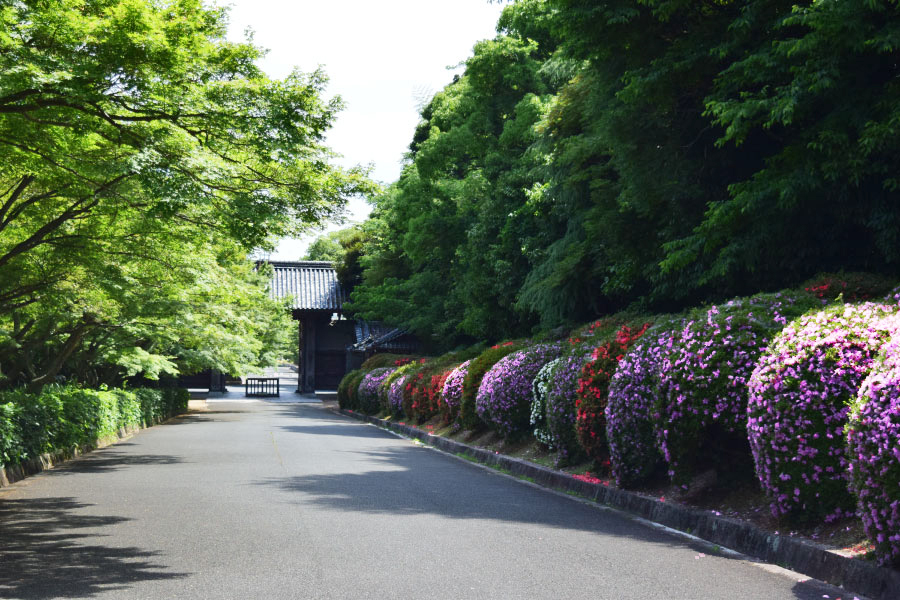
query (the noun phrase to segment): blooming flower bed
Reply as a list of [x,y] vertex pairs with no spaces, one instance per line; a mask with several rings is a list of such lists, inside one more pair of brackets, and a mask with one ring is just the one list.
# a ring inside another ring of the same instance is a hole
[[857,499],[858,511],[867,535],[874,544],[876,557],[881,565],[900,566],[900,337],[894,335],[890,342],[882,349],[881,360],[864,381],[852,407],[846,432],[850,487]]
[[476,398],[476,411],[480,419],[487,423],[506,439],[516,438],[528,431],[531,408],[532,381],[543,365],[559,356],[562,350],[561,344],[538,344],[506,356],[497,361],[483,377]]
[[376,414],[381,410],[379,393],[382,385],[387,379],[396,369],[396,367],[375,368],[364,375],[358,387],[357,395],[358,409],[366,414]]
[[748,432],[758,478],[771,501],[772,512],[777,516],[790,514],[809,519],[823,517],[830,519],[852,509],[854,503],[847,487],[847,466],[844,432],[851,400],[855,398],[883,343],[888,340],[896,320],[884,318],[897,310],[892,306],[867,303],[862,305],[837,305],[803,316],[789,324],[771,343],[754,370],[749,383]]
[[748,395],[747,382],[765,346],[786,324],[817,304],[808,298],[803,303],[781,294],[734,299],[722,305],[695,312],[672,337],[673,345],[666,360],[660,363],[655,428],[658,446],[668,466],[668,472],[673,481],[684,485],[701,469],[714,468],[733,477],[743,471],[750,475],[753,469],[746,431]]
[[591,459],[600,462],[607,458],[608,448],[606,437],[606,419],[605,412],[608,396],[608,388],[610,379],[614,373],[619,362],[632,344],[644,334],[649,327],[649,322],[636,328],[624,324],[616,333],[614,339],[606,342],[594,349],[590,360],[584,365],[578,382],[576,402],[576,432],[580,445]]

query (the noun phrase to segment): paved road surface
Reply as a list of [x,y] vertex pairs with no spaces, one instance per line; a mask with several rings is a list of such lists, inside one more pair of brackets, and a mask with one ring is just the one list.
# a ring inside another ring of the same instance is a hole
[[840,596],[834,589],[732,558],[711,556],[707,549],[558,494],[547,492],[331,413],[317,403],[219,402],[209,404],[211,411],[183,417],[0,492],[0,598],[228,599],[261,598],[427,598],[754,599],[817,599]]

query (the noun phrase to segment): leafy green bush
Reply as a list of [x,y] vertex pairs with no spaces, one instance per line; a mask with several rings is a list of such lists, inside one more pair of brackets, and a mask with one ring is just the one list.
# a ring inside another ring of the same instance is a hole
[[339,384],[337,392],[339,407],[342,409],[346,409],[350,408],[350,390],[355,379],[357,380],[356,384],[357,386],[361,378],[357,379],[357,376],[361,374],[364,375],[366,371],[362,369],[357,369],[351,371],[344,375],[344,376]]
[[39,394],[31,394],[22,389],[0,392],[0,465],[15,464],[51,452],[93,447],[99,440],[115,437],[122,428],[139,426],[142,420],[148,424],[185,411],[189,396],[186,390],[178,388],[162,390],[87,390],[72,386],[54,385],[47,385]]
[[369,371],[377,368],[398,367],[415,361],[420,358],[416,356],[384,353],[382,354],[375,354],[362,363],[360,368],[365,371]]
[[0,467],[10,464],[14,464],[22,460],[23,450],[22,441],[18,425],[18,415],[20,410],[17,404],[10,402],[5,402],[4,397],[0,394]]

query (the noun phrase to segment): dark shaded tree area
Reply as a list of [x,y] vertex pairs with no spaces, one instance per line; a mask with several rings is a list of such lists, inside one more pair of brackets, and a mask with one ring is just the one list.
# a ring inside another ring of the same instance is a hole
[[900,6],[896,1],[837,0],[830,2],[696,0],[520,0],[505,7],[495,39],[477,43],[462,75],[435,96],[423,111],[401,179],[376,199],[373,217],[361,227],[365,237],[362,282],[354,292],[352,307],[361,317],[391,320],[444,347],[474,339],[494,340],[590,319],[634,304],[653,310],[673,310],[701,301],[791,286],[821,271],[858,270],[895,275],[898,261],[900,82]]

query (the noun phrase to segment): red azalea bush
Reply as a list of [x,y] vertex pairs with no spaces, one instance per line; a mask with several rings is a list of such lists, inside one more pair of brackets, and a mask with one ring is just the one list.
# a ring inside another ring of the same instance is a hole
[[900,338],[895,334],[882,350],[880,359],[862,385],[850,412],[846,433],[850,488],[857,500],[857,507],[867,535],[874,544],[877,561],[883,565],[900,566]]
[[576,402],[576,434],[581,446],[589,457],[597,462],[602,462],[607,458],[608,448],[606,437],[606,422],[605,411],[607,402],[609,382],[621,360],[631,345],[645,333],[651,324],[645,323],[635,328],[625,324],[616,332],[615,338],[595,348],[589,361],[584,365],[578,382]]
[[823,517],[829,520],[853,509],[854,501],[848,490],[844,430],[848,418],[849,406],[869,372],[882,345],[889,339],[897,320],[884,318],[896,313],[896,307],[868,303],[861,305],[837,305],[803,316],[789,324],[771,343],[759,361],[749,381],[748,433],[758,478],[770,499],[773,515],[793,515],[807,519]]

